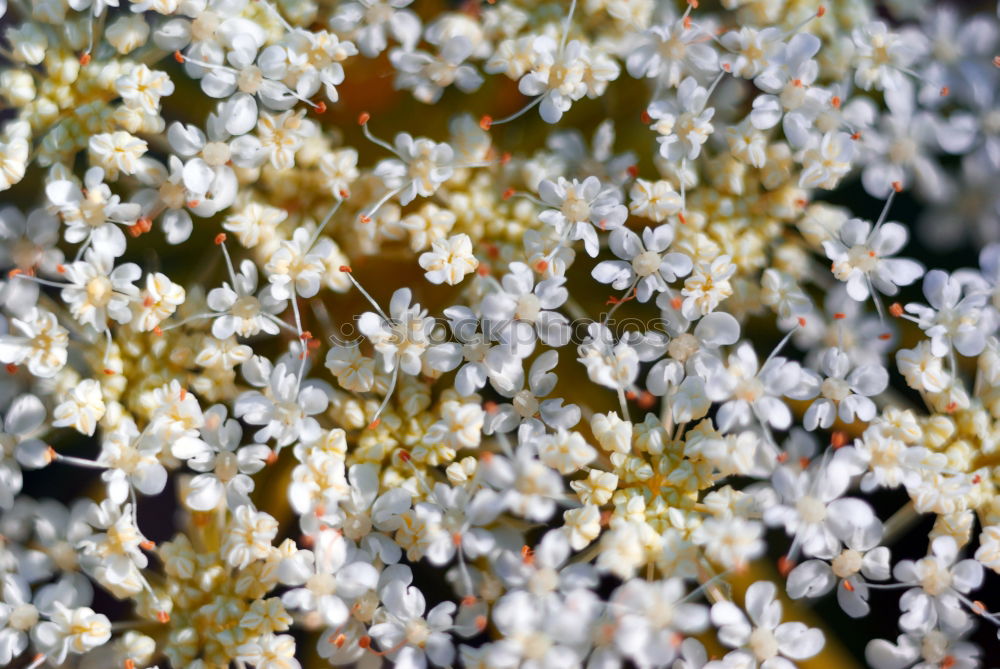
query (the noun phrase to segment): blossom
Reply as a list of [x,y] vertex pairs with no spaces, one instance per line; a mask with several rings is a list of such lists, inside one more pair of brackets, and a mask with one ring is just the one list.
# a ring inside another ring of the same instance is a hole
[[428,281],[435,284],[444,283],[451,285],[457,285],[468,274],[475,271],[479,264],[472,252],[472,243],[467,234],[459,234],[446,239],[434,241],[430,251],[423,253],[419,258],[420,266],[426,270],[426,277]]
[[914,260],[891,257],[901,250],[906,243],[908,236],[905,228],[897,222],[887,222],[873,229],[870,223],[861,219],[851,219],[841,228],[838,239],[823,242],[824,251],[833,262],[832,272],[837,279],[846,282],[848,295],[854,300],[864,301],[874,289],[888,295],[896,295],[899,286],[906,286],[916,281],[924,272],[923,267]]

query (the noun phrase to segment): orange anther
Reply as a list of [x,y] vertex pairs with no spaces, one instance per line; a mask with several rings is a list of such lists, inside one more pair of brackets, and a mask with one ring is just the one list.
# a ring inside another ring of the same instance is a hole
[[405,449],[400,449],[398,453],[400,460],[404,462],[410,462],[411,458],[411,454]]
[[479,265],[477,269],[477,274],[482,277],[486,277],[490,274],[490,270],[489,265],[484,263]]
[[687,222],[685,216],[683,212],[678,212],[678,219],[681,224],[685,224],[685,226]]
[[685,30],[689,30],[691,27],[692,23],[690,17],[691,16],[685,16],[683,22],[683,26]]
[[535,269],[540,273],[544,273],[549,268],[549,264],[546,260],[542,259],[535,263]]
[[351,267],[347,265],[342,265],[339,267],[339,271],[349,273],[353,272],[352,271]]
[[799,464],[800,468],[805,469],[809,466],[810,460],[806,457],[804,456],[799,458]]
[[628,400],[633,401],[637,398],[637,394],[633,391],[629,390],[630,391],[626,391],[625,395]]
[[899,181],[893,181],[891,185],[895,192],[897,193],[901,192],[903,188],[901,182]]
[[364,649],[369,649],[371,645],[371,639],[368,635],[363,635],[358,641],[358,646]]
[[487,400],[483,406],[486,413],[490,414],[494,414],[499,408],[496,402],[491,400]]
[[670,303],[671,307],[675,310],[680,310],[683,303],[681,298],[678,296],[676,296],[671,299]]
[[941,660],[940,665],[940,669],[951,669],[956,665],[957,661],[955,657],[951,655],[947,655]]
[[479,631],[481,631],[485,629],[487,625],[487,621],[486,616],[482,615],[478,615],[474,620],[474,624]]
[[833,96],[831,100],[831,105],[835,108],[840,108],[841,104],[841,98],[838,96]]
[[461,532],[454,532],[451,537],[453,543],[456,547],[461,546],[463,539]]
[[477,601],[476,596],[472,595],[468,595],[461,600],[461,605],[466,607],[474,605]]
[[376,429],[379,425],[381,421],[381,419],[376,419],[374,420],[368,424],[367,428],[372,430]]
[[730,63],[723,63],[721,67],[725,72],[730,73],[732,68]]
[[876,257],[876,252],[873,250],[869,250],[868,255],[873,258]]
[[836,312],[832,317],[836,320],[842,320],[847,318],[846,314],[842,312]]
[[155,549],[155,543],[149,540],[145,540],[139,543],[139,547],[147,551],[151,551]]
[[846,444],[848,440],[848,436],[845,432],[841,431],[836,431],[831,434],[831,445],[834,449],[838,449],[842,447]]
[[348,199],[350,196],[350,192],[346,189],[340,189],[338,195],[343,199]]
[[318,114],[322,114],[327,111],[327,107],[324,101],[320,101],[315,104],[314,110]]
[[994,66],[1000,68],[1000,56],[996,56],[993,58],[993,62]]
[[359,219],[361,223],[366,224],[370,223],[372,219],[368,216],[363,214],[359,216]]
[[89,52],[85,52],[79,57],[79,61],[82,66],[87,66],[91,61],[91,55]]
[[654,395],[648,391],[643,391],[640,395],[638,400],[638,404],[640,408],[645,409],[649,409],[654,405],[656,400]]
[[862,136],[860,132],[854,132],[850,137],[851,139],[856,141],[861,139]]
[[890,337],[892,336],[890,332],[886,332],[879,335],[878,336],[879,340],[887,341],[892,338]]
[[978,474],[976,474],[972,479],[972,483],[973,485],[977,485],[982,481],[982,477]]
[[170,620],[170,616],[168,612],[164,611],[160,611],[156,613],[157,620],[162,624],[167,624]]
[[9,363],[4,366],[9,375],[10,374],[15,374],[17,370],[17,365],[10,363]]
[[826,10],[825,6],[821,5],[820,5],[817,10],[816,16],[818,17],[822,17],[826,14]]
[[640,118],[641,118],[642,123],[646,124],[650,123],[652,119],[647,110],[644,110],[641,114]]
[[972,611],[978,615],[984,615],[987,611],[986,607],[983,602],[976,600],[972,602]]
[[795,564],[792,560],[790,560],[787,555],[779,558],[777,565],[779,572],[783,577],[787,577],[790,572],[794,568]]
[[797,320],[799,326],[801,327],[805,327],[806,325],[806,319],[803,317],[798,317]]
[[801,79],[795,78],[792,82],[793,86],[796,87],[802,87],[803,85]]
[[369,112],[362,112],[358,118],[358,125],[365,125],[371,118]]
[[940,92],[940,96],[942,97],[946,97],[948,96],[950,92],[950,88],[947,86],[945,86],[941,88]]
[[220,233],[214,237],[214,242],[216,245],[220,245],[226,241],[227,237],[226,233]]
[[639,169],[637,165],[632,165],[627,168],[627,173],[633,178],[637,178],[639,174]]
[[958,407],[958,406],[957,402],[953,401],[951,402],[945,406],[945,411],[948,413],[952,413],[956,411]]
[[155,326],[153,329],[154,334],[157,336],[162,336],[163,334],[163,330],[159,326]]
[[189,208],[193,208],[197,207],[200,203],[200,201],[198,200],[190,200],[186,203]]
[[179,63],[183,64],[185,62],[185,58],[183,54],[178,50],[175,50],[173,54],[174,59]]
[[20,268],[16,268],[11,270],[8,272],[8,277],[11,278],[24,274],[23,270],[19,269]]
[[788,461],[790,455],[786,452],[780,452],[776,457],[777,462],[783,464]]
[[849,592],[854,592],[855,588],[854,587],[850,582],[850,581],[846,579],[842,581],[843,587]]
[[521,551],[522,559],[525,564],[532,564],[534,560],[534,553],[532,549],[527,545],[523,545]]
[[131,659],[126,659],[124,662],[124,669],[135,669],[135,662]]
[[902,316],[904,312],[903,308],[901,304],[896,302],[889,305],[889,313],[894,317],[898,318]]
[[105,375],[111,376],[116,374],[117,373],[113,370],[109,368],[105,368],[102,370]]
[[143,300],[142,304],[146,308],[152,307],[155,303],[154,299],[150,296],[146,296]]
[[493,118],[489,115],[485,115],[480,118],[479,124],[480,128],[485,131],[489,131],[491,129],[493,122]]
[[61,264],[57,264],[56,269],[57,272],[61,274],[66,272],[66,268],[65,266]]
[[506,201],[510,199],[516,192],[514,188],[507,188],[502,195],[502,199]]
[[342,648],[346,641],[347,637],[342,633],[330,636],[330,643],[338,648]]
[[510,162],[512,158],[512,154],[509,152],[504,152],[501,154],[500,163],[502,165],[506,165]]

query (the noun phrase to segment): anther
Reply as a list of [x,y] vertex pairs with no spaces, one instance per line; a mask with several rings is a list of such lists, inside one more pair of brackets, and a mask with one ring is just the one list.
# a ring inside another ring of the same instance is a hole
[[778,463],[783,464],[787,462],[789,458],[789,453],[785,452],[777,454],[776,459]]
[[91,61],[91,55],[89,52],[85,52],[79,57],[79,61],[82,66],[87,66]]
[[953,401],[945,406],[945,411],[948,413],[953,413],[957,410],[958,406],[957,401]]
[[888,341],[892,337],[891,333],[887,332],[879,335],[878,336],[879,339],[884,341]]
[[816,16],[818,17],[822,17],[826,14],[826,9],[824,5],[820,5],[817,9]]
[[977,485],[982,481],[982,477],[978,474],[976,474],[972,479],[972,481],[971,481],[973,485]]
[[159,326],[155,326],[153,329],[154,334],[157,336],[162,336],[163,334],[163,330]]
[[847,318],[847,317],[846,313],[840,312],[836,312],[832,317],[836,320],[842,320]]
[[850,581],[846,579],[842,581],[843,585],[844,588],[849,592],[854,592],[855,588],[854,587],[850,582]]
[[124,669],[135,669],[135,662],[131,659],[126,659],[124,662]]
[[514,188],[507,188],[502,195],[502,199],[506,201],[510,199],[516,192]]
[[862,135],[860,132],[854,132],[850,137],[851,139],[856,141],[861,139]]
[[841,105],[841,98],[838,96],[833,96],[831,100],[831,104],[834,108],[839,109]]
[[165,611],[159,611],[156,615],[157,619],[161,624],[167,624],[170,620],[170,615]]
[[363,635],[358,641],[358,646],[366,650],[370,648],[371,644],[371,639],[368,635]]
[[493,118],[489,115],[485,115],[480,118],[479,124],[480,128],[485,131],[489,131],[493,123]]
[[670,303],[672,308],[679,311],[683,303],[681,297],[676,296],[672,298]]
[[685,216],[683,212],[678,212],[677,216],[680,223],[686,225],[687,221]]
[[783,577],[787,577],[790,571],[794,568],[795,564],[787,555],[779,558],[777,565],[779,572]]
[[893,181],[891,185],[892,185],[893,190],[897,193],[901,192],[902,190],[902,185],[900,181]]
[[940,92],[940,96],[942,97],[946,97],[948,96],[950,92],[950,88],[947,86],[945,86],[941,88]]
[[327,111],[327,107],[324,101],[320,101],[315,104],[314,109],[316,114],[322,114]]
[[399,457],[402,462],[407,463],[411,461],[411,455],[406,449],[401,449],[397,452]]
[[227,237],[225,233],[220,233],[214,238],[214,242],[217,246],[222,244],[226,241]]
[[338,649],[343,647],[346,641],[347,637],[342,633],[335,636],[331,635],[330,640],[331,644],[337,647]]
[[640,118],[643,124],[648,124],[650,123],[652,119],[647,110],[643,110],[641,114]]
[[637,178],[639,174],[639,169],[637,165],[630,165],[627,169],[627,173],[633,178]]
[[265,461],[267,465],[272,465],[278,461],[278,453],[271,449],[266,457]]
[[360,223],[367,224],[371,222],[371,217],[363,214],[359,216]]
[[845,432],[841,431],[836,431],[831,434],[831,445],[834,449],[838,449],[846,445],[848,440],[848,436]]
[[468,595],[461,600],[461,605],[466,607],[475,605],[477,601],[476,596],[472,595]]
[[17,371],[17,365],[16,365],[12,363],[5,364],[5,368],[8,374],[15,374]]
[[536,269],[539,273],[543,273],[548,270],[549,264],[546,260],[543,259],[534,264]]
[[799,326],[801,327],[805,327],[806,325],[806,319],[803,317],[798,317],[797,321]]
[[65,273],[66,272],[66,268],[63,264],[58,264],[56,267],[56,271],[61,274]]
[[502,165],[507,165],[511,161],[512,157],[512,153],[506,151],[501,154],[500,163]]
[[380,417],[376,419],[369,423],[367,427],[368,429],[372,430],[376,429],[379,425],[381,421]]
[[902,316],[904,312],[901,303],[895,302],[889,306],[888,311],[893,317],[898,318]]
[[116,374],[117,373],[113,370],[109,368],[105,368],[102,370],[105,375],[112,376]]
[[173,54],[174,59],[179,63],[183,64],[185,62],[185,58],[183,54],[178,50],[175,50]]
[[353,272],[352,271],[351,267],[347,265],[342,265],[339,267],[339,271],[349,273]]
[[143,550],[150,551],[154,550],[156,545],[153,541],[147,540],[143,540],[139,545]]
[[358,124],[363,126],[369,121],[371,117],[368,112],[362,112],[358,118]]

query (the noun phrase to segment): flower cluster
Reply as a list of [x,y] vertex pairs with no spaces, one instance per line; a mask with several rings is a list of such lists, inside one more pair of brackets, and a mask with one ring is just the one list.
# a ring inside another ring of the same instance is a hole
[[[864,658],[874,669],[969,669],[998,654],[995,573],[1000,573],[1000,78],[1000,10],[916,1],[725,0],[705,8],[696,1],[597,0],[428,3],[421,0],[0,0],[0,269],[0,582],[0,665],[201,669],[348,666],[550,668],[790,669],[839,645],[835,636],[797,621],[810,600],[831,595],[846,618],[898,619],[899,637],[866,639]],[[977,267],[929,269],[907,248],[912,227],[934,248],[977,245]],[[834,202],[865,199],[879,203],[857,212]]]

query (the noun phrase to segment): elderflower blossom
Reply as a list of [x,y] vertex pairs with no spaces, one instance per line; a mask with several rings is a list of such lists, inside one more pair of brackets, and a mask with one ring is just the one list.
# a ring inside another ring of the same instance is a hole
[[995,183],[1000,160],[1000,15],[984,3],[640,0],[428,3],[409,0],[48,0],[0,3],[5,39],[0,62],[0,596],[0,664],[21,667],[159,667],[289,669],[318,666],[737,669],[862,664],[878,669],[975,669],[999,656],[1000,608],[993,581],[1000,570],[1000,216]]

